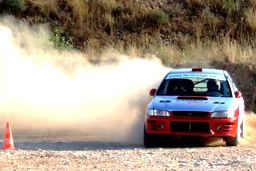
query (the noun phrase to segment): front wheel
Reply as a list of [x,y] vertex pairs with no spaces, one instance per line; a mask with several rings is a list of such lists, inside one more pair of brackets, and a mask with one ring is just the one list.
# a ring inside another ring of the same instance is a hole
[[154,135],[147,134],[145,127],[144,125],[144,138],[143,136],[144,140],[144,147],[148,148],[153,147],[154,147],[154,138],[153,137]]
[[238,126],[237,133],[235,137],[226,137],[226,145],[229,146],[238,146],[241,139],[242,138],[243,138],[245,134],[245,132],[244,127],[245,129],[244,119],[240,126]]
[[229,146],[238,146],[239,144],[240,135],[238,132],[237,135],[234,137],[226,137],[226,145]]

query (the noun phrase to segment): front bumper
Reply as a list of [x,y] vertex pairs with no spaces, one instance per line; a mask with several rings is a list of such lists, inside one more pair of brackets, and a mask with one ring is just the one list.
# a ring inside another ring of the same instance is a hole
[[237,133],[238,117],[230,118],[212,118],[208,117],[204,118],[200,117],[186,117],[182,116],[176,117],[168,117],[150,116],[146,116],[145,121],[145,128],[147,133],[150,134],[156,134],[175,135],[179,135],[202,136],[226,137],[228,136],[235,137]]

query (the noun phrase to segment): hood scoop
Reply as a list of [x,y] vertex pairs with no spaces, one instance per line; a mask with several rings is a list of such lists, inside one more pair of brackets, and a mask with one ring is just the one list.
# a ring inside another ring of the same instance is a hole
[[219,102],[215,101],[215,102],[212,103],[214,104],[225,104],[225,102]]
[[165,103],[170,103],[172,101],[168,100],[161,100],[158,102]]
[[201,96],[178,96],[177,99],[186,100],[209,100],[209,97]]

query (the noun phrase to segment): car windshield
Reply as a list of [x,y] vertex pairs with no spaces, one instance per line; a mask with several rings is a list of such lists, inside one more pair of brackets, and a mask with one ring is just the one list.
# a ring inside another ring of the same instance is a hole
[[231,97],[231,93],[230,88],[227,81],[222,79],[207,78],[197,77],[176,78],[173,78],[167,77],[161,84],[158,90],[156,95],[180,96],[212,96]]

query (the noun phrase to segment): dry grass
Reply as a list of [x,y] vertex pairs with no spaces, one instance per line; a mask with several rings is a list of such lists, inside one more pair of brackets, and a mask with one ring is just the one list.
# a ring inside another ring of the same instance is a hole
[[[137,53],[137,55],[142,57],[149,53],[155,55],[168,65],[175,63],[184,63],[192,60],[219,61],[227,61],[235,63],[255,63],[256,32],[256,0],[245,1],[223,0],[208,1],[200,0],[183,0],[167,1],[161,0],[157,1],[149,0],[66,0],[27,0],[27,5],[31,6],[23,13],[23,17],[32,24],[48,22],[52,29],[57,27],[63,29],[67,37],[73,37],[75,48],[88,53],[94,52],[99,54],[109,48],[114,48],[118,51],[124,53]],[[170,17],[162,20],[165,16]],[[157,16],[152,18],[152,14]],[[153,21],[156,17],[158,21]],[[160,22],[161,20],[166,22]]]
[[248,23],[250,27],[253,31],[256,31],[256,13],[255,9],[252,8],[248,10],[246,14],[246,16]]
[[73,11],[74,17],[78,20],[78,24],[81,23],[83,23],[87,21],[88,20],[89,12],[89,7],[87,3],[86,4],[84,0],[70,0],[72,1],[68,1],[68,2],[71,7]]
[[249,46],[242,47],[238,42],[234,41],[230,41],[228,37],[222,42],[224,43],[220,44],[215,42],[210,42],[202,44],[202,43],[196,46],[193,44],[189,47],[189,51],[188,53],[190,57],[191,55],[191,60],[202,61],[207,61],[209,62],[214,61],[218,61],[234,63],[244,63],[248,64],[252,63],[256,63],[256,59],[255,57],[256,53],[256,49],[253,48]]
[[35,6],[37,6],[39,10],[44,16],[49,18],[51,14],[55,14],[54,15],[58,14],[59,7],[58,6],[58,2],[55,0],[31,0],[31,3]]

